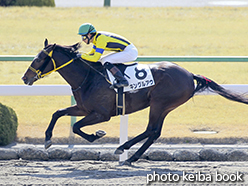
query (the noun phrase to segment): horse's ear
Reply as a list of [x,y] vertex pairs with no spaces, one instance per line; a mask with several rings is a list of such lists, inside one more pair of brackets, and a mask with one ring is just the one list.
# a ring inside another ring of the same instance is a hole
[[45,48],[48,44],[48,42],[47,37],[44,42],[44,46]]
[[74,51],[77,51],[81,46],[81,44],[79,42],[73,45],[70,46],[72,47]]
[[56,42],[54,45],[53,43],[52,50],[54,50],[56,46]]

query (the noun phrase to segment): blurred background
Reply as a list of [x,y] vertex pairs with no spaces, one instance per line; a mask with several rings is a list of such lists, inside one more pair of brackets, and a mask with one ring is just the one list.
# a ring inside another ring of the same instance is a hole
[[[76,34],[81,23],[90,22],[99,30],[110,31],[124,36],[133,42],[138,49],[140,56],[246,56],[248,52],[247,46],[248,40],[248,12],[248,1],[196,0],[173,1],[165,0],[138,0],[134,1],[124,0],[96,0],[92,1],[80,0],[54,0],[51,6],[18,5],[0,6],[0,55],[28,55],[35,56],[43,47],[44,38],[48,38],[49,42],[64,45],[70,45],[81,41],[81,37]],[[240,142],[247,141],[247,106],[229,101],[219,96],[196,96],[185,104],[169,114],[165,120],[160,141],[186,143],[191,141],[198,142],[205,140],[212,143],[225,141]],[[44,142],[44,133],[55,110],[71,106],[71,96],[0,96],[0,102],[14,109],[18,117],[17,142]],[[221,84],[248,84],[248,63],[244,62],[176,62],[193,73],[203,75]],[[32,61],[0,61],[0,85],[23,85],[21,78]],[[128,133],[130,138],[144,131],[148,122],[149,108],[129,116]],[[83,130],[89,133],[94,133],[99,129],[107,131],[106,139],[113,139],[118,142],[120,117],[115,117],[108,122],[84,128]],[[57,122],[53,136],[61,143],[66,142],[70,134],[71,117],[63,117]],[[39,81],[36,85],[47,84],[67,84],[58,73],[54,73]],[[214,134],[194,134],[194,130],[218,131]],[[88,52],[92,46],[82,45],[81,52]]]

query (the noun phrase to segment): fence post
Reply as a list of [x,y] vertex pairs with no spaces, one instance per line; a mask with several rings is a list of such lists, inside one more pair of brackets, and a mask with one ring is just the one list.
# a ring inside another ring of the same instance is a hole
[[[124,144],[127,140],[128,142],[128,115],[121,115],[120,118],[120,142],[119,140],[120,145]],[[123,154],[120,155],[119,160],[120,163],[125,161],[128,157],[128,152],[126,149]]]
[[110,7],[111,5],[111,0],[104,0],[104,7]]
[[[73,132],[73,129],[72,128],[74,124],[76,121],[76,116],[71,116],[71,123],[70,130],[69,139],[69,143],[70,145],[69,146],[71,147],[73,140],[75,136]],[[74,96],[71,96],[71,105],[75,105],[76,103]]]

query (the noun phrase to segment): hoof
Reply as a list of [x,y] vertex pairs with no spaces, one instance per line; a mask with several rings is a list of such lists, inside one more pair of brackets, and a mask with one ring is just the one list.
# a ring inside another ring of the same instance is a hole
[[45,142],[45,149],[47,149],[52,145],[52,141],[50,140],[49,140]]
[[125,152],[123,151],[125,150],[116,149],[114,153],[115,154],[119,155]]
[[131,162],[130,162],[126,160],[127,161],[125,161],[120,165],[125,166],[123,165],[131,166]]
[[96,136],[99,138],[104,137],[102,136],[106,135],[106,132],[101,130],[97,130],[99,131],[96,131]]

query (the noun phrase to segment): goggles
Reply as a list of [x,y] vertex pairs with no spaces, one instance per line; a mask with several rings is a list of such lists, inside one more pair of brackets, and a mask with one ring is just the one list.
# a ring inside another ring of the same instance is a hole
[[88,39],[88,36],[86,35],[81,35],[83,41],[84,40]]

